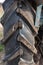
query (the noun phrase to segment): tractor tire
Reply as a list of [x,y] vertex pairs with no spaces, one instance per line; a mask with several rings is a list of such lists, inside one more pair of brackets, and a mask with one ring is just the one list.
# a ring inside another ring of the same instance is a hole
[[4,11],[4,16],[2,17],[1,22],[4,28],[4,37],[2,41],[1,40],[2,43],[5,47],[5,56],[3,60],[3,62],[7,62],[7,64],[5,65],[35,65],[34,58],[33,59],[34,54],[37,54],[37,49],[35,47],[35,37],[37,34],[38,33],[37,28],[35,28],[34,24],[34,20],[36,15],[36,11],[35,10],[31,5],[28,0],[23,1],[25,0],[17,1],[18,0],[13,0],[9,1],[11,0],[6,0],[3,5],[4,10],[5,12]]

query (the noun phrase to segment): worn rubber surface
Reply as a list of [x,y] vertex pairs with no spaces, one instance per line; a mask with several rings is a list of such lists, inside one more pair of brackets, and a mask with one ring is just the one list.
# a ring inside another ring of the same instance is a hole
[[[3,17],[2,18],[1,22],[4,28],[4,39],[0,42],[2,42],[3,45],[4,43],[5,49],[5,56],[3,60],[4,62],[8,62],[7,63],[6,65],[21,65],[20,62],[22,63],[22,62],[27,65],[27,64],[30,65],[35,65],[35,63],[33,57],[34,54],[37,54],[37,49],[35,47],[35,37],[38,33],[37,27],[36,29],[34,25],[34,20],[36,15],[36,11],[35,10],[27,0],[23,1],[25,0],[18,1],[14,0],[16,1],[12,0],[11,1],[9,0],[10,1],[6,0],[4,4],[3,5],[5,12]],[[21,25],[19,25],[19,23],[20,21]]]

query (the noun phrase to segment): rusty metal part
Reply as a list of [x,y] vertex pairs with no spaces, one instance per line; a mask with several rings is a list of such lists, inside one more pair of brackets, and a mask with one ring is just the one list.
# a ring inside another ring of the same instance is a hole
[[30,42],[28,42],[25,38],[20,35],[19,35],[17,39],[19,41],[23,43],[21,44],[23,44],[30,49],[33,53],[37,54],[37,51],[35,47],[31,45],[30,46]]
[[13,25],[9,31],[7,32],[6,36],[2,39],[2,43],[5,43],[8,38],[19,28],[22,28],[22,23],[21,22],[17,22],[17,23]]

